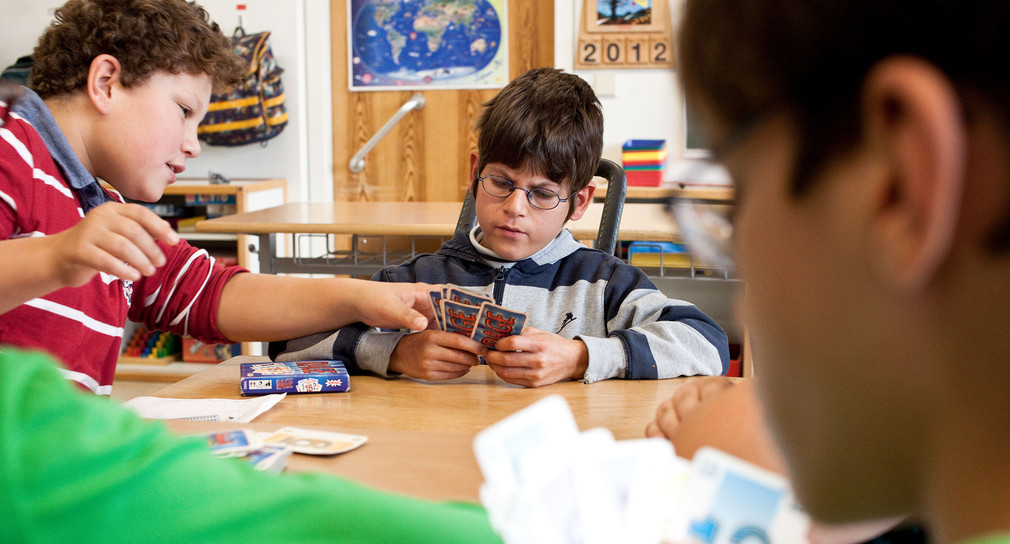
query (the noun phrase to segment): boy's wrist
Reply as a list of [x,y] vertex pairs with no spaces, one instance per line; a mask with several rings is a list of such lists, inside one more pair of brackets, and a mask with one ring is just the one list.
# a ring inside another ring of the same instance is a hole
[[576,366],[570,378],[574,380],[580,380],[584,378],[589,367],[589,350],[585,343],[581,339],[577,338],[572,340],[577,344],[579,356],[576,359]]

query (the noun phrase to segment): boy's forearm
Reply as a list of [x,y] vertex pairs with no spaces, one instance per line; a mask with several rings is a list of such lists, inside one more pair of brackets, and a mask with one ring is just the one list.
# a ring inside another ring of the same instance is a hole
[[326,279],[312,279],[248,273],[235,275],[224,287],[218,309],[217,321],[220,332],[234,341],[269,341],[289,339],[317,332],[336,329],[359,320],[355,304],[355,290],[340,284],[349,282],[338,278]]

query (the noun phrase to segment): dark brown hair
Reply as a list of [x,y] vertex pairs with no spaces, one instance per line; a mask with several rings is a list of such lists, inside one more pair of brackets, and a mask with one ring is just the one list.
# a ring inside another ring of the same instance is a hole
[[568,188],[571,194],[578,192],[590,182],[596,170],[602,154],[603,117],[601,104],[590,86],[582,78],[553,68],[535,68],[514,79],[493,98],[484,104],[485,108],[477,122],[479,162],[479,172],[489,163],[501,163],[511,168],[526,168]]
[[181,0],[71,0],[55,11],[55,19],[40,39],[33,53],[34,64],[28,86],[44,98],[73,92],[86,86],[91,61],[100,54],[110,54],[122,65],[122,84],[128,88],[141,84],[155,73],[161,71],[173,74],[209,74],[216,91],[226,88],[241,79],[244,69],[228,39],[203,8],[192,2]]
[[[801,196],[812,180],[832,159],[852,150],[863,130],[859,109],[864,78],[876,63],[891,56],[906,55],[921,58],[945,73],[960,94],[966,122],[985,114],[1010,130],[1010,2],[1003,0],[786,0],[688,0],[679,38],[680,76],[688,100],[730,128],[738,126],[770,109],[786,112],[800,135],[797,161],[792,180],[793,194]],[[1010,221],[990,240],[995,247],[1010,248]]]

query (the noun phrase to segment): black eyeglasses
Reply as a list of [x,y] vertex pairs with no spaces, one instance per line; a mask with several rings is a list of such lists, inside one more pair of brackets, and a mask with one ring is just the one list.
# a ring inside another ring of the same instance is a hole
[[485,192],[492,196],[499,198],[507,198],[517,189],[524,191],[530,204],[537,209],[548,210],[556,208],[560,203],[568,201],[572,195],[566,198],[561,198],[555,191],[541,187],[530,189],[515,186],[511,180],[492,174],[477,178]]
[[[693,253],[706,264],[729,272],[735,268],[733,216],[736,204],[700,203],[689,198],[673,197],[670,202],[670,209],[677,221],[681,235]],[[758,109],[726,134],[721,141],[710,147],[710,156],[696,165],[698,172],[715,167],[720,168],[723,160],[737,150],[765,119],[778,110],[777,106],[773,104]],[[692,170],[687,175],[688,180],[698,173]]]

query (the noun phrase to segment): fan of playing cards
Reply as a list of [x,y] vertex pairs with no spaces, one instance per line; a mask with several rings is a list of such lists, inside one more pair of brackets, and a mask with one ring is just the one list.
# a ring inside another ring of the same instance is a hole
[[686,544],[773,543],[806,543],[809,519],[797,506],[785,478],[712,448],[699,450],[692,461],[675,456],[670,442],[664,439],[614,440],[609,430],[593,429],[580,433],[565,399],[553,394],[478,433],[474,443],[475,453],[485,479],[479,493],[493,526],[506,543],[646,543],[673,542]]
[[444,331],[456,333],[472,338],[493,350],[497,342],[504,337],[521,334],[527,317],[525,314],[513,311],[496,304],[492,299],[455,288],[444,288],[440,290],[431,290],[429,294],[439,328]]

